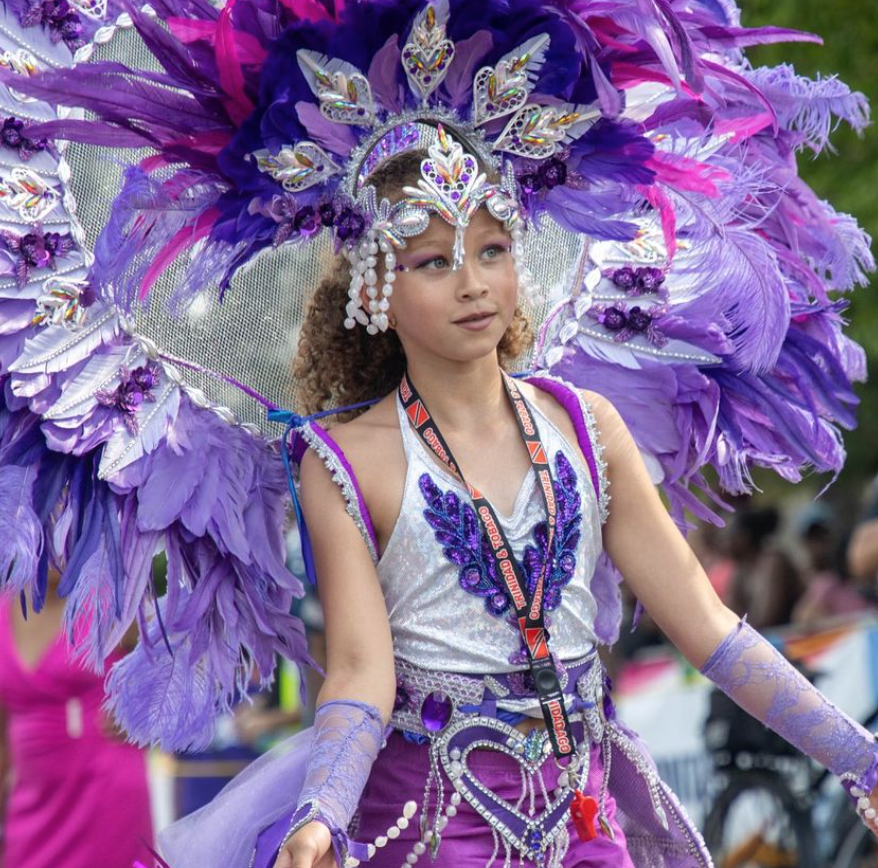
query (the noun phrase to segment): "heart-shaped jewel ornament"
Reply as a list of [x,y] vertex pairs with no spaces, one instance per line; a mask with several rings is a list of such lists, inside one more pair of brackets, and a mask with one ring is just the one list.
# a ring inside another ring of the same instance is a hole
[[519,110],[510,120],[503,132],[493,145],[494,151],[504,151],[532,159],[545,159],[554,155],[564,142],[580,137],[598,120],[601,114],[599,109],[565,104],[558,106],[543,106],[530,104]]
[[455,54],[454,42],[446,38],[446,26],[448,19],[448,5],[447,0],[440,2],[432,3],[417,17],[411,31],[408,42],[404,45],[401,56],[402,64],[412,89],[425,102],[445,78]]
[[543,65],[550,40],[548,34],[540,34],[508,53],[493,67],[483,67],[476,74],[473,86],[473,123],[478,126],[516,111],[524,106]]
[[296,53],[300,68],[319,101],[321,115],[334,122],[348,125],[370,127],[376,122],[375,110],[370,86],[366,77],[355,67],[345,61],[329,58],[311,50],[301,49]]
[[261,150],[254,153],[259,169],[278,181],[288,192],[297,192],[323,182],[328,177],[342,170],[319,145],[305,140],[291,147],[284,146],[275,155],[266,150]]
[[474,121],[476,126],[518,110],[527,102],[529,91],[524,85],[524,76],[508,73],[502,65],[495,69],[486,66],[479,70],[474,81]]
[[[515,761],[527,777],[536,775],[551,752],[551,745],[545,731],[534,730],[526,736],[499,720],[480,718],[476,720],[463,720],[451,726],[442,739],[439,755],[444,769],[456,790],[490,825],[527,858],[534,858],[550,846],[566,825],[573,792],[567,787],[561,796],[547,799],[545,809],[538,814],[528,815],[492,791],[469,767],[469,758],[475,750],[487,750],[503,753]],[[586,777],[588,769],[588,752],[575,756],[569,770]]]

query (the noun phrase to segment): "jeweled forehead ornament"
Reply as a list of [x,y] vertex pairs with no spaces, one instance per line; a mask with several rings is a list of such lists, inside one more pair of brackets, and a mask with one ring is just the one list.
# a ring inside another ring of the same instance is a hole
[[[353,328],[359,321],[372,334],[386,330],[389,324],[387,313],[396,277],[396,249],[404,247],[406,238],[418,235],[426,230],[432,213],[437,215],[454,228],[453,269],[458,270],[463,265],[465,232],[478,209],[485,205],[491,215],[513,233],[519,222],[520,212],[516,197],[514,176],[509,171],[500,184],[490,183],[474,155],[468,152],[439,124],[436,131],[436,141],[428,147],[428,156],[421,161],[418,186],[403,186],[403,198],[393,204],[385,197],[379,204],[374,186],[366,185],[358,195],[357,205],[372,218],[371,226],[357,245],[348,254],[351,264],[351,282],[345,320],[346,327]],[[377,257],[380,250],[384,256],[384,281],[378,290]],[[368,301],[369,315],[363,310],[361,300],[364,286]]]
[[[349,219],[334,227],[336,240],[351,262],[351,279],[345,324],[350,329],[361,323],[372,334],[388,329],[387,311],[395,280],[396,250],[405,246],[406,240],[425,231],[433,214],[455,227],[453,265],[457,270],[463,264],[465,231],[477,210],[483,206],[510,231],[520,284],[526,294],[534,287],[523,261],[523,224],[513,160],[540,161],[554,156],[565,143],[582,135],[600,116],[599,109],[553,101],[549,106],[530,100],[551,41],[546,33],[538,34],[499,59],[493,66],[482,66],[474,76],[469,117],[442,104],[440,88],[456,55],[455,45],[447,36],[448,0],[428,4],[415,19],[398,60],[421,107],[401,115],[376,104],[368,77],[348,62],[305,49],[297,51],[299,66],[318,102],[324,121],[347,126],[361,143],[344,159],[334,158],[316,141],[301,141],[272,152],[263,149],[253,154],[258,166],[294,197],[311,188],[323,187],[329,195],[332,213],[343,214],[354,209],[362,215],[362,231],[353,236]],[[417,185],[404,187],[400,201],[379,200],[368,179],[387,161],[407,151],[423,151],[426,145],[428,156],[422,160]],[[503,132],[484,135],[480,128],[507,117]],[[429,142],[411,131],[421,126],[435,130],[435,139]],[[384,254],[385,279],[378,288],[378,253]],[[488,181],[488,171],[500,174],[499,184]],[[368,314],[361,303],[364,288],[368,302]]]

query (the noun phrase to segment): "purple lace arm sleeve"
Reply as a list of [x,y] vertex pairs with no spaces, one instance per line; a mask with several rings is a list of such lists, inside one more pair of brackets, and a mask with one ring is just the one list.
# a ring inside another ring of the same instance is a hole
[[870,793],[878,780],[878,746],[873,736],[829,701],[766,640],[742,620],[717,647],[701,671],[741,707],[804,753],[822,764],[842,779],[848,788]]
[[342,868],[348,855],[361,860],[367,858],[365,846],[350,840],[347,831],[373,764],[382,745],[384,726],[378,708],[355,701],[335,700],[320,705],[315,714],[313,743],[305,779],[285,842],[299,829],[314,819],[329,827],[337,863]]

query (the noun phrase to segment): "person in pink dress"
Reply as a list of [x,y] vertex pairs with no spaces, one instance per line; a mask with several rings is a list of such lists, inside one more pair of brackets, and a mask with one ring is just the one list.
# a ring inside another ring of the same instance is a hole
[[73,658],[62,629],[63,603],[54,592],[57,575],[52,578],[44,610],[25,619],[18,601],[8,595],[0,595],[0,831],[0,868],[130,868],[136,859],[147,860],[152,842],[152,824],[144,751],[127,744],[101,709],[104,694],[103,677],[87,669]]

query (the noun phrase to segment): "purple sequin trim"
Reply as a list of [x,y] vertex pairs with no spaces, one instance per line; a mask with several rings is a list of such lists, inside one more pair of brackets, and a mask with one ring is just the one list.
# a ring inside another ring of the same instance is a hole
[[146,365],[130,370],[123,367],[120,371],[120,381],[118,386],[110,391],[101,389],[94,394],[101,405],[113,408],[121,414],[122,420],[132,436],[138,436],[139,430],[136,413],[144,403],[152,403],[156,400],[153,392],[159,381],[159,367],[155,364],[149,361]]
[[668,343],[668,339],[660,330],[660,319],[668,313],[668,307],[660,304],[649,307],[638,305],[629,307],[625,302],[615,302],[609,305],[597,304],[588,309],[587,316],[599,324],[612,335],[613,342],[626,343],[639,335],[645,338],[656,347],[663,347]]
[[[484,598],[486,611],[497,618],[513,609],[505,584],[497,572],[490,544],[483,534],[473,507],[452,490],[442,492],[429,474],[425,473],[419,478],[419,488],[427,504],[424,515],[438,542],[442,545],[446,558],[459,567],[458,580],[461,587],[470,594]],[[577,549],[581,536],[581,500],[576,472],[563,452],[557,451],[555,458],[554,488],[558,512],[558,520],[550,567],[548,571],[544,601],[546,610],[550,611],[560,606],[562,589],[568,584],[575,570]],[[532,590],[546,557],[547,526],[544,520],[535,525],[532,532],[534,543],[525,547],[521,562],[528,588]]]

